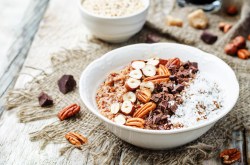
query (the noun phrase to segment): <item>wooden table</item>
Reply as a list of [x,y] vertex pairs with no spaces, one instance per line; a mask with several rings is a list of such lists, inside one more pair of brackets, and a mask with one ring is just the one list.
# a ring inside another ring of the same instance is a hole
[[[65,48],[69,49],[75,47],[83,47],[87,36],[88,36],[88,32],[80,20],[80,16],[77,9],[77,0],[73,1],[63,0],[36,0],[31,1],[23,20],[23,28],[19,35],[16,39],[8,53],[11,58],[5,60],[8,66],[0,80],[0,95],[1,99],[0,106],[0,164],[52,164],[66,164],[65,158],[59,156],[59,150],[62,145],[48,145],[42,152],[39,147],[39,142],[30,142],[29,137],[30,132],[38,130],[48,123],[55,121],[57,119],[51,119],[43,121],[38,121],[25,124],[19,123],[16,115],[16,111],[6,111],[3,107],[3,97],[6,93],[6,90],[13,87],[18,88],[23,88],[26,82],[30,81],[33,77],[37,75],[42,71],[49,73],[52,71],[51,67],[50,58],[52,54]],[[244,138],[244,132],[235,132],[233,136],[237,139],[232,141],[231,146],[236,147],[245,148],[246,138]],[[80,152],[74,150],[72,155],[67,162],[69,164],[87,164],[81,160]],[[218,160],[214,159],[214,160],[205,161],[204,164],[218,164]],[[69,13],[72,17],[69,21],[68,17]]]

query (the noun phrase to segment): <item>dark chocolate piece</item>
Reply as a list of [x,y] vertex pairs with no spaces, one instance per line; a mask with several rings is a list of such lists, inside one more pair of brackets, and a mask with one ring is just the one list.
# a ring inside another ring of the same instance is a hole
[[76,81],[75,81],[73,76],[71,75],[63,75],[58,81],[59,90],[64,94],[65,94],[73,90],[76,86]]
[[215,43],[218,37],[215,35],[207,31],[203,31],[202,36],[201,34],[201,38],[205,43],[209,44],[211,44]]
[[52,98],[45,93],[43,92],[42,91],[38,97],[39,105],[42,107],[52,106],[53,105],[53,101]]
[[150,33],[152,34],[147,34],[146,39],[146,43],[156,43],[160,41],[160,37],[157,35]]

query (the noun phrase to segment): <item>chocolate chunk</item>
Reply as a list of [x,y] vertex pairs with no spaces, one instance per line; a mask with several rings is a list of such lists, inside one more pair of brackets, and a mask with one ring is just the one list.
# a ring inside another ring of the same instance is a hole
[[151,98],[151,100],[157,103],[160,101],[161,101],[162,96],[159,92],[158,94],[153,94]]
[[45,107],[53,105],[53,101],[52,98],[45,93],[43,92],[42,91],[38,97],[39,104],[41,107]]
[[168,119],[168,115],[162,115],[161,120],[163,120]]
[[174,102],[170,104],[169,103],[168,107],[174,114],[177,109],[178,108],[176,103]]
[[156,43],[160,41],[160,37],[157,35],[150,33],[152,34],[147,34],[146,39],[146,43]]
[[178,78],[174,75],[170,75],[169,78],[171,81],[176,81],[177,79]]
[[174,90],[178,92],[180,92],[184,89],[184,85],[180,84],[179,84],[175,86]]
[[196,68],[198,69],[198,63],[196,62],[191,62],[191,65]]
[[215,35],[207,31],[203,31],[202,36],[201,34],[201,38],[205,43],[209,44],[211,44],[215,43],[218,37]]
[[73,76],[71,75],[63,75],[58,81],[59,90],[64,94],[65,94],[73,90],[76,86],[76,81],[75,81]]
[[162,114],[158,114],[158,115],[153,116],[153,123],[156,124],[161,120]]
[[155,84],[155,90],[154,88],[155,92],[161,92],[162,90],[162,86],[159,84]]

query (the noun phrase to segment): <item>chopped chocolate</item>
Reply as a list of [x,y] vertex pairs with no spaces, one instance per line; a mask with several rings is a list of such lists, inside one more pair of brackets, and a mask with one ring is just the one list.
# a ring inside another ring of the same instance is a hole
[[218,37],[215,35],[207,31],[203,31],[202,36],[201,34],[201,38],[205,43],[209,44],[211,44],[215,43]]
[[64,94],[65,94],[73,90],[76,86],[76,81],[75,81],[73,76],[71,75],[63,75],[58,81],[59,90]]
[[153,116],[153,123],[156,124],[161,120],[162,114],[158,114],[158,115]]
[[146,39],[146,43],[156,43],[160,41],[160,37],[157,35],[150,33],[152,34],[147,34]]
[[170,75],[169,78],[171,81],[176,81],[177,79],[178,78],[174,75]]
[[42,107],[46,107],[54,105],[53,104],[53,99],[48,95],[44,92],[41,92],[38,97],[39,105]]
[[184,85],[180,84],[176,85],[172,92],[174,93],[178,93],[179,91],[179,93],[184,89]]

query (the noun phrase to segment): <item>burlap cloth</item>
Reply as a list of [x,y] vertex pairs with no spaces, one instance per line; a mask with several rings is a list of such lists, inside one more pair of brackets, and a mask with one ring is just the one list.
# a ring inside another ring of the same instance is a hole
[[[165,26],[164,20],[167,14],[165,11],[166,7],[170,7],[167,0],[154,0],[152,2],[147,23],[141,32],[125,43],[113,45],[94,39],[88,42],[88,48],[84,50],[80,48],[73,50],[66,50],[53,55],[51,59],[54,67],[54,72],[49,75],[43,73],[27,85],[26,89],[9,91],[6,104],[7,108],[17,110],[20,121],[24,123],[39,120],[44,120],[50,118],[55,118],[58,111],[62,108],[72,103],[77,103],[82,106],[80,114],[73,118],[63,121],[57,121],[46,126],[42,129],[30,134],[31,141],[39,141],[43,142],[42,149],[49,143],[63,143],[66,145],[60,151],[62,155],[69,156],[72,150],[77,148],[68,143],[64,136],[68,131],[77,131],[89,138],[89,143],[83,146],[81,152],[88,153],[86,158],[90,164],[117,164],[121,163],[126,164],[197,164],[208,158],[216,157],[221,148],[225,147],[230,138],[232,131],[238,129],[245,129],[249,128],[250,122],[249,118],[250,114],[250,60],[241,60],[235,57],[228,56],[223,53],[223,47],[231,38],[238,34],[246,36],[250,33],[250,8],[246,1],[242,7],[241,14],[235,17],[228,17],[222,12],[215,14],[208,14],[210,25],[208,30],[218,35],[220,39],[213,45],[205,45],[199,38],[202,31],[194,29],[188,25],[186,15],[194,9],[190,7],[184,8],[180,8],[174,4],[170,15],[180,17],[185,21],[183,28]],[[57,80],[64,74],[71,74],[78,80],[81,73],[88,64],[95,59],[98,58],[106,52],[115,48],[130,44],[145,42],[147,33],[151,33],[161,36],[161,42],[176,42],[183,43],[195,46],[203,50],[216,55],[226,62],[232,67],[236,74],[240,84],[240,96],[236,105],[230,113],[222,119],[210,130],[204,135],[197,140],[186,145],[175,149],[162,151],[155,151],[142,149],[131,145],[121,140],[108,131],[100,121],[88,111],[80,99],[78,91],[78,87],[72,92],[65,95],[59,92],[57,85]],[[42,108],[38,106],[37,96],[43,90],[53,97],[55,105],[50,108]],[[224,34],[218,30],[217,26],[220,21],[230,22],[234,24],[233,28],[229,33]]]

